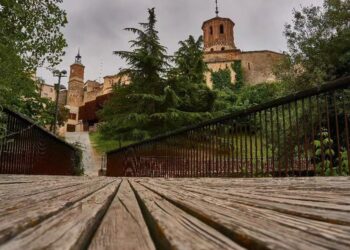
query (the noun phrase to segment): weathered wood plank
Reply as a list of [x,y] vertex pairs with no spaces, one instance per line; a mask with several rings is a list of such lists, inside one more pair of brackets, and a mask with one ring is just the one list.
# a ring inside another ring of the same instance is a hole
[[49,218],[61,212],[68,207],[70,207],[101,189],[116,181],[113,179],[96,179],[96,181],[87,183],[77,186],[69,187],[64,189],[52,191],[30,196],[17,200],[12,200],[8,202],[4,202],[4,206],[1,206],[0,221],[0,244],[14,237],[21,232],[27,229],[39,224]]
[[93,250],[106,249],[137,250],[153,250],[155,247],[152,240],[135,196],[131,188],[127,179],[124,179],[111,205],[108,210],[91,243],[89,249]]
[[219,232],[165,200],[165,199],[136,183],[132,181],[132,185],[136,191],[140,199],[144,205],[144,209],[148,215],[148,221],[152,226],[153,238],[156,238],[156,244],[158,248],[163,249],[243,249],[243,248]]
[[116,189],[120,182],[116,180],[101,189],[97,190],[84,199],[77,201],[71,206],[66,208],[59,213],[48,218],[37,225],[24,231],[0,247],[3,249],[76,249],[86,248],[102,217],[105,213],[115,195]]
[[350,247],[350,228],[346,226],[328,224],[326,223],[281,213],[265,208],[256,208],[253,203],[248,205],[239,201],[242,198],[236,198],[234,193],[224,196],[217,191],[211,191],[208,189],[201,191],[199,185],[195,185],[192,189],[184,188],[171,182],[165,185],[166,181],[154,180],[148,180],[144,182],[141,179],[140,183],[161,194],[193,214],[205,221],[210,221],[210,225],[224,227],[224,230],[229,230],[232,234],[234,239],[238,241],[245,239],[244,243],[248,247],[259,247],[266,246],[270,248],[297,249],[303,249],[314,248],[316,245],[319,249],[324,248],[346,249]]

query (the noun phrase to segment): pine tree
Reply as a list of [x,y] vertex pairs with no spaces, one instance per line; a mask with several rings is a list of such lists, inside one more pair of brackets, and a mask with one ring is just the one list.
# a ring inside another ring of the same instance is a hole
[[212,111],[214,101],[216,97],[213,91],[210,90],[205,83],[204,76],[208,69],[206,63],[204,62],[203,43],[202,37],[200,37],[196,40],[192,35],[187,40],[179,42],[180,47],[175,54],[173,59],[175,66],[169,73],[169,80],[172,84],[173,88],[181,100],[178,108],[185,112],[192,112],[188,116],[194,115],[197,118],[201,114],[193,114],[196,113],[202,113],[202,120],[208,118],[208,112]]
[[106,136],[112,136],[117,139],[126,140],[138,140],[147,138],[178,127],[182,122],[177,113],[178,97],[167,83],[165,76],[167,71],[170,66],[168,62],[169,58],[166,53],[166,48],[160,44],[158,33],[156,29],[156,17],[154,8],[149,10],[149,17],[147,23],[140,23],[141,28],[126,28],[125,31],[130,31],[137,35],[135,40],[130,41],[131,45],[132,51],[117,51],[113,53],[126,60],[128,67],[120,72],[120,76],[127,75],[130,80],[130,84],[116,87],[112,99],[108,101],[100,114],[104,123],[101,128],[102,133]]
[[166,53],[166,48],[160,44],[158,33],[155,28],[156,20],[154,9],[149,9],[149,18],[147,23],[141,23],[141,29],[131,28],[125,29],[137,35],[137,39],[130,41],[133,51],[118,51],[114,53],[127,61],[128,67],[120,72],[120,76],[127,75],[130,80],[130,84],[116,87],[113,95],[99,114],[104,122],[101,127],[102,134],[106,137],[121,140],[139,140],[154,136],[211,118],[210,112],[216,95],[204,85],[204,74],[206,66],[203,60],[202,38],[196,40],[192,37],[185,41],[180,43],[181,47],[173,58],[175,68],[169,65],[170,58]]

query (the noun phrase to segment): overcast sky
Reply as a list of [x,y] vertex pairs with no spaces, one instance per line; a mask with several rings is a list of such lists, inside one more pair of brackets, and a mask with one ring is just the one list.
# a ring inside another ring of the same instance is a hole
[[[158,21],[157,26],[162,44],[168,48],[168,52],[172,53],[177,50],[179,41],[187,38],[190,34],[197,37],[202,34],[201,26],[204,21],[215,16],[215,0],[69,0],[64,0],[62,7],[68,12],[68,24],[64,31],[68,44],[62,64],[56,68],[69,70],[69,66],[73,63],[79,47],[81,52],[83,64],[85,65],[85,80],[100,80],[107,75],[116,74],[125,64],[121,59],[111,53],[116,50],[129,50],[128,42],[134,36],[123,29],[127,27],[138,27],[137,23],[147,21],[147,8],[155,7]],[[218,0],[221,17],[231,18],[236,24],[235,29],[235,41],[238,48],[245,51],[254,50],[272,50],[280,52],[287,50],[286,41],[283,35],[284,24],[291,22],[293,8],[299,9],[303,6],[312,4],[317,5],[322,5],[323,0]],[[47,83],[52,84],[57,80],[52,77],[50,72],[43,68],[38,70],[38,76],[43,77]],[[63,79],[65,85],[68,79]]]

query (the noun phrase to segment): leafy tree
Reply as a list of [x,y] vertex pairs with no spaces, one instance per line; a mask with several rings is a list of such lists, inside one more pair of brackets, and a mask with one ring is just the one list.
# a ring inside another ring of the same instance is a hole
[[104,134],[108,135],[109,131],[113,131],[114,136],[118,135],[122,139],[141,139],[149,137],[159,128],[163,129],[170,125],[168,121],[172,114],[171,109],[176,108],[178,100],[174,92],[166,83],[164,76],[169,65],[165,47],[160,44],[158,33],[155,27],[156,23],[156,18],[154,8],[149,10],[149,17],[147,23],[140,23],[141,29],[133,28],[127,28],[124,30],[134,32],[138,37],[134,40],[130,41],[133,51],[116,51],[113,53],[126,60],[128,64],[128,68],[122,70],[120,75],[127,75],[130,79],[130,85],[118,86],[115,88],[114,95],[101,112],[101,116],[105,123],[101,129]]
[[281,78],[288,81],[297,86],[292,86],[296,89],[302,89],[321,82],[341,77],[350,73],[350,0],[324,0],[323,8],[314,6],[304,7],[300,10],[295,10],[293,24],[286,25],[285,32],[287,39],[290,53],[290,57],[285,64],[286,73],[283,73]]
[[56,65],[60,62],[60,57],[64,54],[63,50],[66,45],[61,29],[67,24],[66,13],[58,6],[63,0],[49,0],[45,1],[33,0],[24,1],[10,0],[0,0],[0,100],[0,104],[21,112],[36,120],[40,124],[45,125],[50,124],[54,114],[52,111],[53,103],[46,99],[40,98],[37,88],[37,84],[32,78],[33,73],[37,67],[41,66],[45,63],[52,67]]
[[[66,45],[66,42],[61,31],[67,22],[66,14],[60,7],[61,0],[33,1],[0,0],[0,104],[9,107],[26,115],[36,121],[41,125],[47,125],[51,124],[54,118],[55,104],[47,99],[41,98],[38,92],[38,83],[32,79],[33,73],[37,67],[41,66],[45,63],[52,67],[56,65],[61,61],[60,57],[64,54],[63,50]],[[62,122],[66,116],[66,110],[60,110],[59,115],[59,122]]]
[[4,47],[13,48],[23,61],[27,69],[34,70],[45,62],[49,63],[50,67],[58,64],[62,55],[64,54],[63,50],[67,45],[61,30],[67,23],[66,13],[59,6],[64,0],[44,0],[46,1],[34,0],[21,1],[15,0],[0,0],[0,42]]
[[253,106],[265,103],[271,101],[280,97],[283,95],[284,88],[283,84],[282,84],[278,82],[274,83],[262,83],[257,85],[249,86],[245,86],[239,91],[237,103],[239,105],[247,107]]
[[168,75],[168,81],[180,99],[178,109],[187,112],[211,112],[216,97],[214,92],[209,89],[205,83],[204,74],[208,69],[206,63],[204,62],[203,41],[202,37],[200,37],[196,40],[192,35],[187,40],[179,42],[180,47],[175,54],[173,59],[175,66],[170,71]]
[[204,59],[203,44],[203,39],[201,35],[196,41],[193,36],[189,36],[187,40],[179,42],[180,47],[176,53],[174,59],[175,65],[175,70],[178,76],[180,81],[184,82],[188,82],[200,84],[204,84],[204,74],[208,69],[206,64],[203,59]]
[[166,54],[166,49],[160,44],[158,34],[155,28],[156,20],[154,9],[149,9],[149,18],[147,23],[141,23],[141,29],[131,28],[125,29],[136,34],[137,38],[131,41],[132,51],[118,51],[114,53],[128,62],[128,68],[121,71],[120,75],[127,75],[130,79],[130,84],[116,86],[112,97],[106,104],[100,115],[104,122],[100,129],[104,137],[111,137],[121,140],[139,140],[173,130],[186,125],[196,123],[212,117],[209,112],[215,97],[211,91],[204,85],[204,73],[207,67],[203,61],[202,38],[196,40],[192,37],[180,43],[181,46],[173,58],[175,66],[171,67],[169,63],[170,59]]

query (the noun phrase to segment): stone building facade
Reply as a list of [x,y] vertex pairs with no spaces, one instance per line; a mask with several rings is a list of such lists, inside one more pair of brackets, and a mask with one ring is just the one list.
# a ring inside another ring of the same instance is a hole
[[253,85],[265,82],[271,82],[277,80],[273,72],[274,68],[286,55],[280,53],[266,50],[260,51],[242,51],[235,46],[234,31],[235,24],[231,19],[218,17],[216,17],[204,22],[202,26],[204,43],[204,61],[207,63],[209,70],[206,74],[206,82],[209,87],[212,87],[211,72],[215,72],[221,69],[230,69],[233,84],[235,82],[236,74],[232,68],[232,64],[236,61],[240,61],[242,66],[243,75],[244,79],[247,84]]
[[106,76],[105,75],[103,83],[96,81],[87,80],[85,83],[84,80],[85,67],[82,63],[82,58],[79,52],[70,68],[70,71],[68,84],[66,108],[69,110],[69,118],[61,132],[62,134],[66,132],[77,132],[86,130],[96,122],[96,114],[94,114],[92,121],[85,119],[84,115],[87,109],[91,109],[91,106],[95,111],[96,103],[101,106],[111,93],[113,91],[113,87],[117,84],[128,84],[129,82],[128,77],[119,77],[118,75]]

